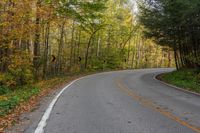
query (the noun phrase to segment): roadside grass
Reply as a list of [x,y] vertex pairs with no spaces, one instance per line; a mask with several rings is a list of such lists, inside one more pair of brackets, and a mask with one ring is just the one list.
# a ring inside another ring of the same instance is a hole
[[183,69],[181,70],[176,71],[169,73],[168,73],[161,75],[161,79],[167,82],[168,83],[169,83],[182,88],[184,89],[198,93],[200,93],[200,72],[199,70]]
[[0,117],[2,117],[10,113],[14,110],[16,106],[20,105],[20,103],[27,102],[31,97],[36,96],[43,91],[52,88],[56,87],[55,86],[63,83],[69,79],[71,78],[68,76],[60,76],[60,77],[48,79],[49,80],[43,80],[41,81],[31,85],[23,86],[16,88],[13,90],[10,89],[2,86],[0,88]]
[[0,96],[0,116],[3,116],[8,114],[9,113],[20,103],[28,100],[31,96],[36,95],[38,94],[40,90],[36,87],[32,87],[24,86],[25,87],[20,87],[20,88],[14,91],[10,91],[4,95]]
[[0,132],[3,132],[5,128],[7,128],[19,122],[19,117],[22,113],[31,111],[35,109],[42,98],[54,92],[58,89],[64,87],[65,84],[71,81],[80,77],[85,76],[91,74],[97,73],[99,72],[91,71],[84,71],[84,72],[65,74],[55,77],[49,77],[48,79],[39,81],[31,85],[23,86],[16,88],[13,90],[10,89],[2,86],[0,86]]

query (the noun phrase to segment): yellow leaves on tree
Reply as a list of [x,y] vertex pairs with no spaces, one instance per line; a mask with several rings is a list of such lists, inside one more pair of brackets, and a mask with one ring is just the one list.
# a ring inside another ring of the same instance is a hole
[[32,69],[31,62],[29,55],[27,52],[19,52],[21,53],[16,53],[12,55],[11,56],[11,60],[8,66],[8,72],[4,74],[2,80],[4,85],[8,86],[13,87],[17,85],[23,85],[31,83],[33,79]]

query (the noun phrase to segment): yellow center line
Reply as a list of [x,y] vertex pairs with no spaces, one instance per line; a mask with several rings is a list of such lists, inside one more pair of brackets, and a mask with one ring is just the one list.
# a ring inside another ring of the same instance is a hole
[[121,82],[120,83],[120,79],[119,79],[115,80],[115,81],[119,88],[125,92],[135,100],[139,102],[140,104],[153,110],[160,113],[161,114],[171,119],[172,120],[173,120],[180,124],[189,128],[198,133],[200,133],[200,128],[197,127],[190,124],[183,120],[182,120],[179,118],[175,116],[171,113],[159,107],[155,104],[149,100],[146,99],[138,95],[134,91],[130,89]]

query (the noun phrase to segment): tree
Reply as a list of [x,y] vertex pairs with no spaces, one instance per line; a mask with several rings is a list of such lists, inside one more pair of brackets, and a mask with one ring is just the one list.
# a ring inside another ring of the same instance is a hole
[[[33,0],[27,0],[11,1],[3,0],[0,4],[0,9],[1,13],[0,18],[0,74],[1,79],[0,85],[5,85],[10,87],[29,84],[29,81],[35,81],[63,74],[69,74],[84,71],[93,71],[111,69],[139,68],[152,67],[159,67],[169,65],[164,61],[169,61],[166,50],[163,50],[160,46],[156,46],[152,40],[145,37],[143,33],[145,28],[139,24],[135,23],[136,19],[132,12],[132,8],[128,0],[94,0],[90,1],[86,0]],[[36,80],[32,80],[34,76]]]
[[154,37],[157,42],[162,45],[166,45],[172,47],[174,51],[176,66],[178,68],[186,67],[187,68],[200,68],[199,52],[200,54],[199,39],[200,28],[199,13],[199,8],[200,2],[196,0],[191,0],[193,1],[187,0],[156,0],[154,1],[143,1],[140,5],[140,22],[145,26],[147,30],[146,35],[150,37]]

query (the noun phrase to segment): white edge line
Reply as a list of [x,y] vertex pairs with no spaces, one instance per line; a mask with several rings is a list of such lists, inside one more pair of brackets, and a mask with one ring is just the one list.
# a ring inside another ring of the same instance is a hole
[[195,92],[190,91],[179,87],[175,86],[171,84],[169,84],[156,78],[158,75],[161,75],[159,74],[157,75],[156,75],[152,78],[157,81],[158,81],[163,84],[170,87],[174,88],[180,91],[192,94],[198,96],[200,96],[200,94]]
[[72,83],[70,83],[65,87],[57,94],[49,105],[42,117],[39,123],[36,128],[34,133],[44,133],[44,130],[47,124],[47,121],[49,118],[53,108],[55,105],[58,99],[64,91],[74,83],[79,80],[89,76],[96,75],[98,75],[108,73],[112,73],[112,71],[108,72],[106,72],[93,74],[85,76],[84,76],[73,81],[70,82]]
[[64,91],[74,83],[79,80],[83,78],[78,78],[80,79],[77,79],[73,81],[65,87],[57,94],[49,105],[42,117],[42,118],[37,126],[37,128],[36,128],[34,133],[44,133],[44,128],[46,127],[47,123],[47,121],[49,118],[53,108],[58,99]]

